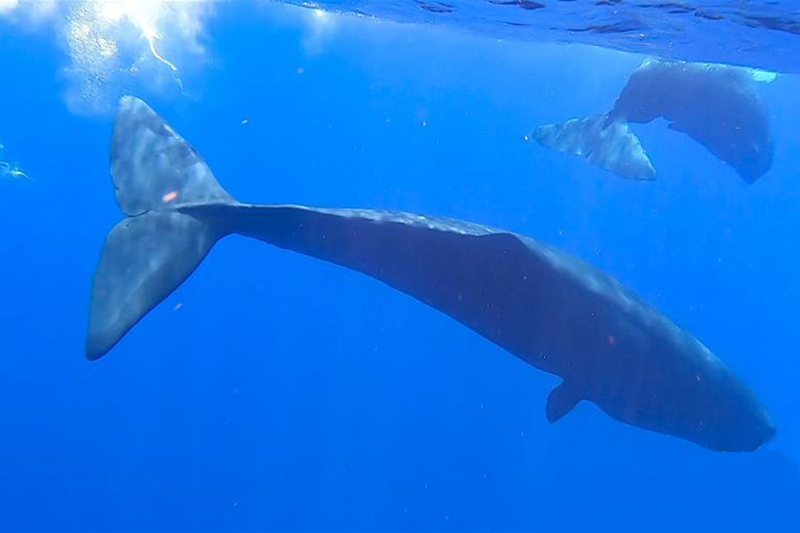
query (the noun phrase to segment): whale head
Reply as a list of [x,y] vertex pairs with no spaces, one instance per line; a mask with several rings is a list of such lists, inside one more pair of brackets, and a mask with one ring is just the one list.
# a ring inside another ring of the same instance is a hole
[[672,432],[711,450],[723,452],[752,452],[772,439],[776,433],[775,425],[764,407],[749,387],[724,363],[699,341],[688,335],[681,343],[678,357],[683,363],[673,382],[668,387],[665,395],[673,405],[665,402],[664,409],[675,414],[665,418],[673,423]]
[[709,449],[725,452],[745,452],[754,451],[775,437],[776,429],[771,417],[755,395],[733,372],[719,360],[715,358],[708,366],[698,373],[700,381],[695,376],[696,390],[689,393],[688,399],[695,399],[694,414],[688,419],[697,426],[689,431],[694,434],[694,440]]
[[660,320],[650,315],[648,329],[632,327],[616,338],[613,351],[605,352],[602,378],[588,388],[586,397],[613,418],[646,429],[683,438],[711,450],[723,452],[747,452],[756,450],[775,436],[776,430],[773,421],[755,394],[728,366],[697,339],[665,319]]

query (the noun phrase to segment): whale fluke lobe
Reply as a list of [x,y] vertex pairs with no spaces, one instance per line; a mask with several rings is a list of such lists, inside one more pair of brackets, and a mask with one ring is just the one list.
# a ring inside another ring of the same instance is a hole
[[155,209],[175,208],[181,205],[211,203],[234,203],[233,199],[219,184],[208,167],[192,146],[188,143],[168,125],[143,100],[125,95],[119,102],[111,144],[111,173],[119,207],[130,217]]
[[107,238],[95,276],[91,296],[89,328],[86,345],[86,358],[97,359],[113,347],[124,334],[189,276],[224,232],[214,225],[178,211],[180,207],[197,203],[234,204],[232,197],[220,187],[210,170],[189,144],[177,134],[144,102],[132,97],[123,97],[120,102],[111,145],[111,172],[118,203],[128,217],[116,225]]
[[560,124],[550,124],[537,127],[531,134],[542,146],[572,155],[585,157],[590,163],[623,177],[635,180],[655,180],[655,170],[639,140],[626,123],[617,121],[606,124],[605,114],[582,119],[572,119]]
[[[360,272],[431,306],[537,369],[562,377],[562,383],[549,394],[545,412],[552,423],[569,413],[581,400],[590,401],[617,420],[653,431],[674,435],[718,451],[753,451],[774,436],[774,425],[756,397],[719,358],[693,337],[604,272],[556,248],[524,236],[460,220],[395,211],[319,208],[295,205],[241,205],[222,189],[197,153],[139,99],[122,98],[112,144],[112,174],[120,206],[128,215],[108,235],[94,279],[86,351],[89,360],[103,356],[145,315],[189,277],[220,237],[235,233]],[[603,116],[561,129],[562,134],[575,127],[576,145],[587,131],[608,144],[607,150],[589,153],[621,161],[629,155],[614,142],[626,132],[617,123],[602,127]]]
[[138,216],[127,218],[116,225],[107,238],[95,276],[92,291],[89,327],[86,345],[86,356],[91,360],[99,358],[113,347],[139,320],[172,292],[196,269],[218,238],[207,225],[190,216],[173,211],[150,211]]

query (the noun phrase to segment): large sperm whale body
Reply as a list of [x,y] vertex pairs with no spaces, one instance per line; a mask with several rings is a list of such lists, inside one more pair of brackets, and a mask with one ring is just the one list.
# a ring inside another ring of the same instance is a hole
[[530,135],[543,146],[574,155],[584,156],[589,162],[625,178],[641,180],[655,179],[655,170],[638,139],[627,125],[631,123],[648,123],[660,117],[669,122],[669,128],[686,134],[707,148],[715,157],[728,164],[748,183],[753,183],[771,168],[774,150],[768,111],[756,88],[756,83],[750,70],[738,67],[659,60],[647,60],[630,77],[611,110],[607,114],[537,127]]
[[255,205],[238,203],[221,187],[197,153],[141,100],[125,96],[121,101],[112,141],[111,170],[118,203],[127,216],[108,235],[93,283],[86,354],[92,360],[103,356],[143,317],[191,274],[218,239],[234,233],[357,270],[438,309],[531,365],[564,379],[548,396],[546,412],[549,421],[557,421],[582,400],[592,401],[615,419],[658,432],[679,436],[718,451],[753,451],[773,436],[774,426],[756,398],[725,364],[694,338],[607,275],[568,254],[530,238],[463,221],[398,212],[355,209],[325,209],[293,205]]

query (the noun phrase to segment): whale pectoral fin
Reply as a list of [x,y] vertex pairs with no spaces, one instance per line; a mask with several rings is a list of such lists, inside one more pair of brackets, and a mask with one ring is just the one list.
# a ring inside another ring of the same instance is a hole
[[549,422],[554,423],[570,412],[582,399],[574,388],[569,387],[566,382],[563,382],[552,390],[548,396],[546,408],[546,415]]
[[675,122],[670,122],[667,126],[670,130],[681,133],[687,133],[685,128],[683,127],[679,124]]

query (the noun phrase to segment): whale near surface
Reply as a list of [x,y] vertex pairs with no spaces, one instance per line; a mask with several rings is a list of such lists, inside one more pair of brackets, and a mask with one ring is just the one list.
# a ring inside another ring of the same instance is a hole
[[772,438],[775,430],[770,417],[750,389],[708,348],[609,276],[578,259],[534,239],[464,221],[401,212],[360,209],[327,209],[293,205],[255,205],[236,202],[218,183],[196,151],[138,98],[122,97],[112,138],[111,171],[119,206],[127,216],[107,236],[93,283],[86,354],[93,361],[108,352],[131,328],[189,276],[219,239],[235,233],[362,272],[444,313],[533,366],[563,379],[547,398],[546,417],[554,423],[581,401],[593,402],[614,419],[646,429],[687,439],[710,449],[724,451],[753,451]]
[[648,59],[630,76],[611,110],[604,115],[597,115],[583,119],[572,119],[564,123],[539,126],[530,135],[543,146],[566,153],[584,157],[591,163],[624,178],[639,180],[655,179],[655,169],[638,139],[628,125],[632,123],[649,123],[658,118],[666,119],[669,129],[684,133],[703,146],[717,158],[730,166],[748,183],[754,183],[770,169],[773,161],[774,147],[768,110],[756,87],[752,72],[746,69],[724,65],[699,64],[674,61]]

